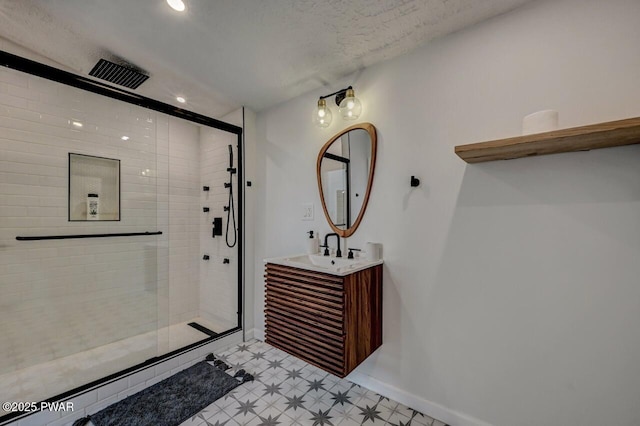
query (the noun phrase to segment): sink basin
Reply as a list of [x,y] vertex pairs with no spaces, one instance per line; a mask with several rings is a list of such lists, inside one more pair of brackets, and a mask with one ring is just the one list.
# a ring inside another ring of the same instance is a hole
[[303,255],[299,256],[293,257],[287,259],[288,261],[293,262],[297,262],[306,264],[310,264],[330,269],[335,270],[345,267],[353,267],[358,264],[358,259],[353,259],[337,258],[328,256],[316,255]]
[[363,259],[355,259],[339,258],[314,254],[299,255],[270,259],[265,259],[265,262],[279,264],[289,266],[320,272],[343,276],[376,265],[383,263],[382,260],[374,262]]

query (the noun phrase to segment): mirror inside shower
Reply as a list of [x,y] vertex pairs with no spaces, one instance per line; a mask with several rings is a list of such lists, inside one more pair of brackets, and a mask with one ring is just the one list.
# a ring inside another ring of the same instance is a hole
[[[2,72],[12,84],[20,84],[29,97],[30,115],[6,98],[0,99],[0,115],[2,119],[0,199],[0,394],[5,401],[39,401],[48,399],[179,349],[238,330],[241,326],[239,213],[242,198],[238,181],[243,165],[238,161],[239,133],[203,125],[8,68]],[[98,194],[97,220],[88,220],[90,194]],[[225,118],[241,127],[241,111]],[[220,235],[212,235],[215,221],[219,221]]]

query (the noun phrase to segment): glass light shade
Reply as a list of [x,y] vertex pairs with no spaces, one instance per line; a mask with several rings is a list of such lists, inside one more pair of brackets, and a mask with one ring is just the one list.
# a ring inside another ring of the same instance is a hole
[[185,5],[183,1],[181,0],[167,0],[167,2],[171,8],[177,11],[182,12],[185,10]]
[[362,105],[359,99],[355,97],[354,90],[352,89],[348,89],[345,97],[340,103],[339,107],[339,111],[344,120],[356,120],[360,115],[362,111]]
[[332,114],[329,108],[327,108],[325,99],[319,99],[317,108],[314,113],[314,120],[317,126],[323,128],[329,126],[332,120]]

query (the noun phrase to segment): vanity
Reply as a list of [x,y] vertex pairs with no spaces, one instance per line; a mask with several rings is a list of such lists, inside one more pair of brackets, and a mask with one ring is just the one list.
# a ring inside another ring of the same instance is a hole
[[[266,296],[265,300],[266,342],[326,371],[339,377],[344,377],[382,345],[382,259],[371,259],[359,254],[340,257],[338,249],[336,255],[329,255],[329,247],[325,247],[325,252],[265,259]],[[376,134],[374,126],[367,122],[347,128],[329,140],[320,151],[317,163],[318,186],[325,216],[338,241],[353,234],[362,220],[371,191],[376,154]]]
[[359,267],[337,271],[318,272],[320,268],[308,269],[296,260],[305,256],[268,259],[266,265],[266,342],[298,357],[339,377],[344,377],[382,344],[382,261],[365,263]]

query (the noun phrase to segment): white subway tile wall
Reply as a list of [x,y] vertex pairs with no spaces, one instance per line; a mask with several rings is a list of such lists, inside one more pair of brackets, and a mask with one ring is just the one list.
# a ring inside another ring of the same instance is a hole
[[[234,160],[233,167],[238,168],[237,136],[210,128],[200,128],[200,152],[201,166],[200,170],[201,186],[210,186],[210,191],[200,193],[200,201],[203,207],[210,207],[210,212],[204,213],[200,209],[199,232],[203,237],[200,241],[200,251],[210,256],[210,260],[200,263],[199,311],[201,316],[218,329],[229,329],[237,324],[238,296],[238,287],[227,283],[236,283],[238,275],[238,245],[231,249],[227,245],[227,212],[223,211],[229,200],[229,189],[224,187],[224,183],[229,181],[229,155],[228,146],[232,145]],[[238,176],[236,172],[232,178],[236,225],[239,223],[238,208]],[[213,217],[223,217],[223,235],[211,238]],[[230,220],[228,241],[233,245],[233,220]],[[229,263],[224,263],[225,258],[229,259]]]

